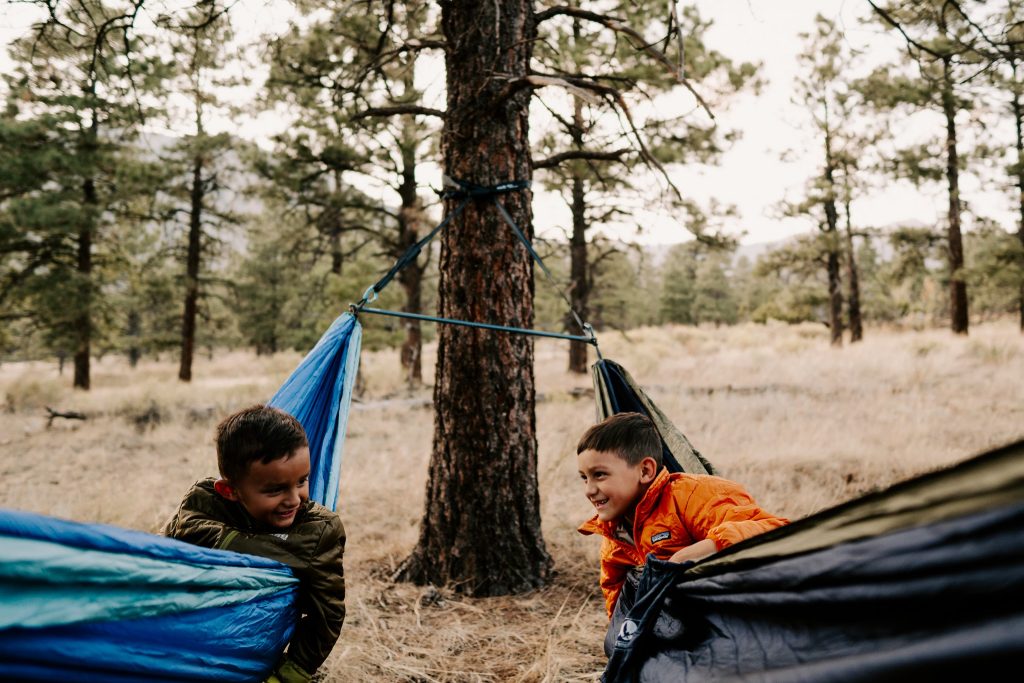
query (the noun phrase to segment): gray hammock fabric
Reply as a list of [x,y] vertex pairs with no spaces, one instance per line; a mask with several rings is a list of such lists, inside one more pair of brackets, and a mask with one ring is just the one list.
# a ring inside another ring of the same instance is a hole
[[627,582],[609,628],[610,659],[603,679],[606,683],[687,681],[856,682],[926,680],[968,680],[1018,668],[1024,652],[1024,441],[822,512],[731,547],[699,563],[680,565],[649,560],[641,576]]

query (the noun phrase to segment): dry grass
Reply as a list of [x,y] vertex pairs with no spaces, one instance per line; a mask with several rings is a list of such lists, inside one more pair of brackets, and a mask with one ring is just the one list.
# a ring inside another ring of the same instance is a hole
[[[823,328],[748,325],[717,330],[671,327],[602,335],[602,351],[625,366],[693,442],[728,476],[744,483],[767,509],[795,518],[1024,436],[1024,340],[1010,321],[976,326],[966,340],[941,330],[909,332],[869,330],[867,342],[840,350],[829,349]],[[349,616],[340,641],[326,666],[329,681],[596,681],[603,664],[601,645],[605,622],[596,586],[597,541],[575,534],[575,526],[591,513],[576,481],[574,441],[594,417],[593,400],[571,398],[571,389],[590,386],[590,379],[565,373],[565,347],[548,341],[537,343],[539,469],[545,537],[559,573],[549,587],[524,596],[471,600],[440,590],[392,584],[386,578],[416,541],[432,433],[429,388],[411,396],[402,391],[395,352],[364,353],[363,368],[368,394],[352,415],[342,471],[341,513],[348,530]],[[210,436],[215,422],[231,410],[268,397],[301,358],[295,353],[268,358],[238,353],[198,362],[190,387],[176,383],[174,363],[143,363],[133,371],[112,357],[95,365],[92,393],[72,392],[51,363],[0,365],[0,506],[154,531],[195,479],[215,473]],[[86,422],[57,421],[48,429],[45,406],[88,413]]]

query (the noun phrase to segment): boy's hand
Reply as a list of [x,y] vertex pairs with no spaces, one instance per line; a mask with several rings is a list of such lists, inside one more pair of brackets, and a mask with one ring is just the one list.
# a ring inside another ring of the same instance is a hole
[[669,562],[678,563],[689,561],[696,561],[709,556],[717,552],[717,546],[714,540],[710,539],[704,539],[678,551],[669,558]]
[[263,683],[308,683],[311,679],[311,675],[296,665],[290,660],[286,658],[277,669]]

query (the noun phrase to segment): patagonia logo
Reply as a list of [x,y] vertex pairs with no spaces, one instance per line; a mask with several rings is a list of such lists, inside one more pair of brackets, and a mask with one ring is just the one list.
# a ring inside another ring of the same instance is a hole
[[288,534],[284,533],[273,533],[269,535],[271,535],[285,541],[288,540]]
[[666,540],[670,539],[671,535],[670,531],[664,531],[659,533],[655,534],[651,537],[651,543],[657,543]]

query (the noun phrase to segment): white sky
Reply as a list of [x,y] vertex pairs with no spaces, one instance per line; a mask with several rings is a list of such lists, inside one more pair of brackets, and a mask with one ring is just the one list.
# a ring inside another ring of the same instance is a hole
[[[706,38],[710,46],[737,60],[762,62],[766,86],[759,95],[736,98],[727,110],[714,110],[720,126],[742,130],[742,138],[725,154],[719,166],[686,168],[670,171],[674,182],[686,195],[705,205],[712,200],[737,206],[739,216],[722,221],[727,232],[741,236],[741,242],[749,244],[773,240],[814,229],[809,219],[779,219],[777,206],[784,198],[797,196],[808,178],[819,172],[821,147],[801,109],[792,103],[789,87],[798,72],[796,56],[802,47],[798,34],[811,30],[818,12],[842,25],[852,47],[868,47],[868,54],[892,49],[896,38],[874,26],[863,26],[859,19],[870,9],[864,0],[694,0],[702,15],[715,21]],[[940,186],[919,190],[895,181],[870,197],[855,201],[852,214],[860,225],[877,226],[906,221],[936,223],[945,210],[946,198]],[[287,0],[242,0],[231,10],[236,32],[243,38],[283,29],[292,11]],[[668,216],[646,210],[633,217],[644,229],[638,240],[650,244],[677,242],[689,238],[685,230]],[[535,189],[535,223],[539,234],[550,234],[568,223],[568,210],[559,198]],[[983,212],[1011,223],[1008,202],[997,194],[980,192],[977,181],[968,175],[961,180],[964,199]],[[24,32],[37,14],[29,7],[4,3],[0,10],[0,42],[5,44]],[[258,137],[283,127],[272,115],[266,115],[239,128],[236,122],[224,122],[240,134]],[[427,172],[422,182],[437,188],[440,177],[436,168]],[[7,54],[0,56],[0,70],[9,67]],[[636,238],[627,227],[618,236]]]

